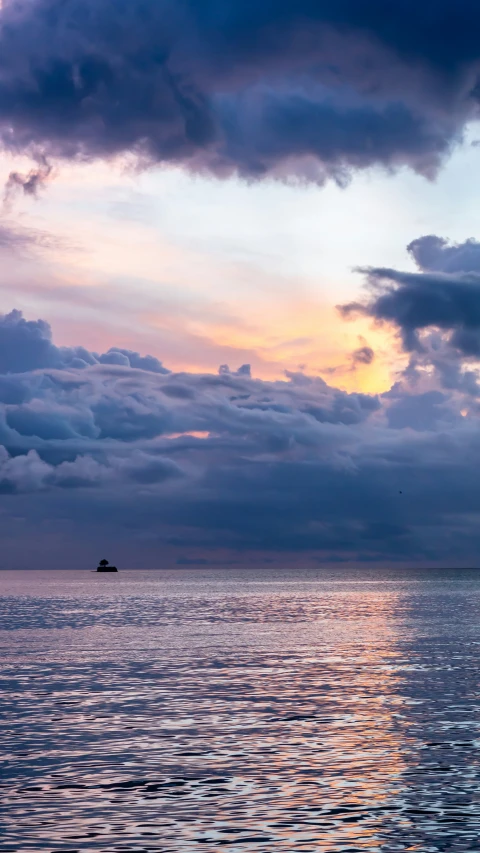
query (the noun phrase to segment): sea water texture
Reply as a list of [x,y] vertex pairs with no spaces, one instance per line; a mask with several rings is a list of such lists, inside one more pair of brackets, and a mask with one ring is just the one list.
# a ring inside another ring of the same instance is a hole
[[231,851],[351,853],[355,851],[480,851],[480,571],[320,571],[231,570],[123,572],[113,576],[87,572],[1,572],[0,654],[1,658],[1,726],[0,851],[173,851],[177,853]]

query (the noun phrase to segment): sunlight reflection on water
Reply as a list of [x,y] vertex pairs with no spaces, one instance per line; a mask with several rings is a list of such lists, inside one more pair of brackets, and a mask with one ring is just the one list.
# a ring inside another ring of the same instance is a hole
[[319,572],[284,574],[198,571],[130,573],[101,577],[85,572],[1,572],[0,637],[2,666],[1,851],[221,851],[368,851],[478,851],[480,834],[479,709],[478,679],[480,572]]

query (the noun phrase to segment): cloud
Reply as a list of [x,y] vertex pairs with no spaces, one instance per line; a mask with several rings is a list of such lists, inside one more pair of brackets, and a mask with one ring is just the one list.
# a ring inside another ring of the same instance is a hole
[[45,186],[51,177],[52,170],[52,166],[43,155],[37,155],[38,164],[36,168],[32,168],[27,174],[22,174],[16,171],[11,171],[5,185],[4,200],[4,204],[8,206],[17,192],[22,192],[26,195],[36,197],[41,189]]
[[42,489],[47,476],[50,472],[49,466],[39,458],[38,454],[33,449],[25,454],[10,458],[3,447],[0,463],[0,492],[6,493],[13,492],[34,492]]
[[80,368],[96,364],[106,364],[136,367],[152,372],[170,373],[154,356],[141,357],[138,353],[126,349],[112,348],[102,354],[92,353],[81,347],[58,347],[53,344],[51,330],[48,324],[44,320],[28,321],[15,309],[8,314],[0,316],[0,374],[19,373],[47,367],[62,369],[67,367]]
[[51,341],[51,332],[47,323],[41,320],[35,321],[26,321],[17,309],[10,313],[0,317],[0,372],[5,373],[20,373],[38,368],[60,366],[61,363],[58,350]]
[[31,229],[8,223],[0,223],[0,251],[16,252],[20,252],[24,254],[34,249],[48,248],[57,245],[58,241],[52,238],[45,232],[35,229]]
[[480,272],[480,242],[470,239],[460,244],[452,244],[448,241],[435,235],[427,235],[412,241],[407,248],[420,270],[427,272],[440,272],[451,274],[462,272]]
[[373,349],[369,345],[365,345],[360,347],[353,351],[352,356],[352,361],[354,366],[361,365],[371,365],[375,358],[375,354]]
[[[377,321],[390,323],[399,329],[405,351],[425,351],[425,343],[421,333],[435,328],[446,334],[450,348],[463,356],[478,356],[480,352],[480,244],[471,239],[460,245],[450,245],[447,241],[432,235],[413,241],[408,248],[422,272],[414,273],[387,268],[369,268],[360,271],[366,275],[367,295],[364,300],[337,306],[342,316],[347,319],[359,314],[371,317]],[[429,342],[438,348],[442,341],[429,336]]]
[[10,531],[22,523],[37,536],[38,564],[59,564],[64,558],[66,537],[75,558],[95,560],[109,540],[139,565],[199,565],[283,559],[282,555],[296,555],[294,559],[345,562],[364,560],[383,563],[472,562],[480,544],[477,520],[480,507],[476,470],[480,460],[480,391],[475,363],[465,366],[460,353],[449,361],[442,336],[430,329],[423,353],[412,352],[412,362],[387,394],[380,396],[345,392],[302,372],[287,374],[283,380],[269,381],[256,378],[245,365],[236,370],[222,366],[217,373],[171,373],[156,359],[113,347],[109,352],[123,357],[107,359],[82,347],[56,347],[47,322],[26,319],[17,311],[0,318],[0,492],[2,496],[0,523],[5,559],[20,559],[27,538]]
[[[171,163],[221,176],[236,173],[250,180],[270,176],[318,181],[332,178],[344,184],[352,171],[378,164],[390,169],[404,164],[431,176],[461,137],[466,123],[477,117],[480,48],[474,36],[480,23],[480,13],[474,1],[439,0],[435,7],[398,0],[387,5],[380,0],[348,0],[342,3],[282,0],[274,4],[229,0],[198,3],[184,0],[123,4],[121,9],[103,0],[94,4],[89,0],[34,0],[30,4],[4,3],[0,13],[1,80],[0,85],[0,137],[5,148],[32,153],[37,157],[84,159],[129,154],[140,164]],[[29,175],[13,177],[11,182],[32,193],[44,178],[38,169]]]
[[395,400],[386,410],[386,415],[389,426],[395,429],[409,428],[419,431],[446,429],[461,421],[461,415],[454,407],[446,394],[435,389],[418,394],[391,394],[387,396]]

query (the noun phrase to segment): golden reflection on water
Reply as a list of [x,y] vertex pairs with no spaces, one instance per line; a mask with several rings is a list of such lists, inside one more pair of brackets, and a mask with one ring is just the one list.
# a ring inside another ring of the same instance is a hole
[[[399,794],[399,778],[406,765],[403,757],[404,741],[398,729],[392,725],[392,715],[397,707],[397,693],[399,678],[395,665],[395,623],[392,617],[399,596],[388,591],[368,603],[368,624],[362,624],[365,617],[365,602],[347,595],[342,598],[335,618],[344,623],[357,622],[358,639],[354,640],[355,656],[361,665],[351,670],[351,648],[343,648],[343,654],[305,658],[303,662],[313,667],[308,690],[321,695],[325,682],[325,666],[334,667],[337,681],[336,702],[349,710],[335,719],[329,719],[328,740],[312,741],[311,727],[307,724],[288,745],[287,753],[280,749],[271,763],[280,776],[285,762],[287,771],[295,771],[291,764],[291,747],[308,754],[307,764],[309,773],[321,780],[322,792],[317,782],[305,782],[302,787],[287,782],[283,794],[291,807],[300,812],[317,812],[319,799],[324,800],[328,788],[328,799],[332,804],[329,824],[313,816],[293,828],[289,822],[279,832],[287,844],[293,829],[299,841],[303,834],[305,842],[322,843],[323,833],[328,826],[335,831],[336,842],[355,844],[357,850],[369,850],[377,834],[375,823],[359,822],[357,815],[367,810],[372,814],[386,802]],[[324,758],[326,754],[336,756],[335,766],[326,771]],[[336,812],[343,815],[337,819],[333,816]]]
[[471,674],[478,660],[476,637],[480,582],[470,578],[462,585],[402,578],[398,582],[380,573],[368,581],[359,574],[254,580],[251,574],[157,573],[106,579],[78,573],[67,579],[42,573],[23,587],[19,577],[6,584],[0,601],[4,728],[0,790],[0,803],[8,815],[0,850],[124,851],[128,850],[195,851],[305,851],[331,853],[347,851],[475,850],[479,831],[478,705],[477,681]]

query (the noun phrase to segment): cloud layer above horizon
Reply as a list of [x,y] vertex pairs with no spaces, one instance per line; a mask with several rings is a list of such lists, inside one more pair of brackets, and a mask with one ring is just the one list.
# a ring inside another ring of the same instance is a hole
[[245,0],[147,0],[115,4],[102,0],[34,0],[27,4],[6,0],[0,13],[0,139],[6,149],[39,157],[39,170],[13,180],[31,194],[50,174],[44,158],[106,158],[124,154],[142,164],[181,164],[192,170],[223,176],[235,173],[253,180],[267,175],[321,182],[330,177],[344,184],[353,170],[376,165],[393,168],[404,165],[431,176],[461,137],[467,123],[478,118],[480,53],[477,36],[480,10],[475,0],[439,0],[434,6],[409,0],[342,0],[278,0],[274,3]]
[[[0,318],[0,486],[2,509],[0,528],[6,540],[2,563],[21,559],[22,542],[8,535],[13,522],[33,529],[41,551],[42,535],[49,540],[48,560],[58,563],[64,545],[61,533],[68,530],[69,542],[79,542],[78,554],[97,553],[110,538],[123,555],[135,548],[140,565],[155,561],[184,565],[280,559],[326,563],[350,562],[474,564],[480,541],[476,520],[480,507],[476,468],[480,461],[478,355],[473,343],[480,328],[480,244],[470,241],[456,247],[432,235],[415,240],[408,249],[418,265],[418,273],[371,269],[366,272],[364,301],[339,308],[347,318],[360,311],[397,329],[399,345],[408,351],[410,362],[389,391],[381,395],[346,393],[318,377],[289,372],[281,382],[253,378],[248,364],[234,370],[223,364],[216,373],[173,373],[157,359],[117,347],[98,354],[81,347],[57,347],[44,320],[26,320],[17,310]],[[438,309],[437,290],[449,307],[449,322]],[[366,345],[352,357],[367,361],[375,355]]]

